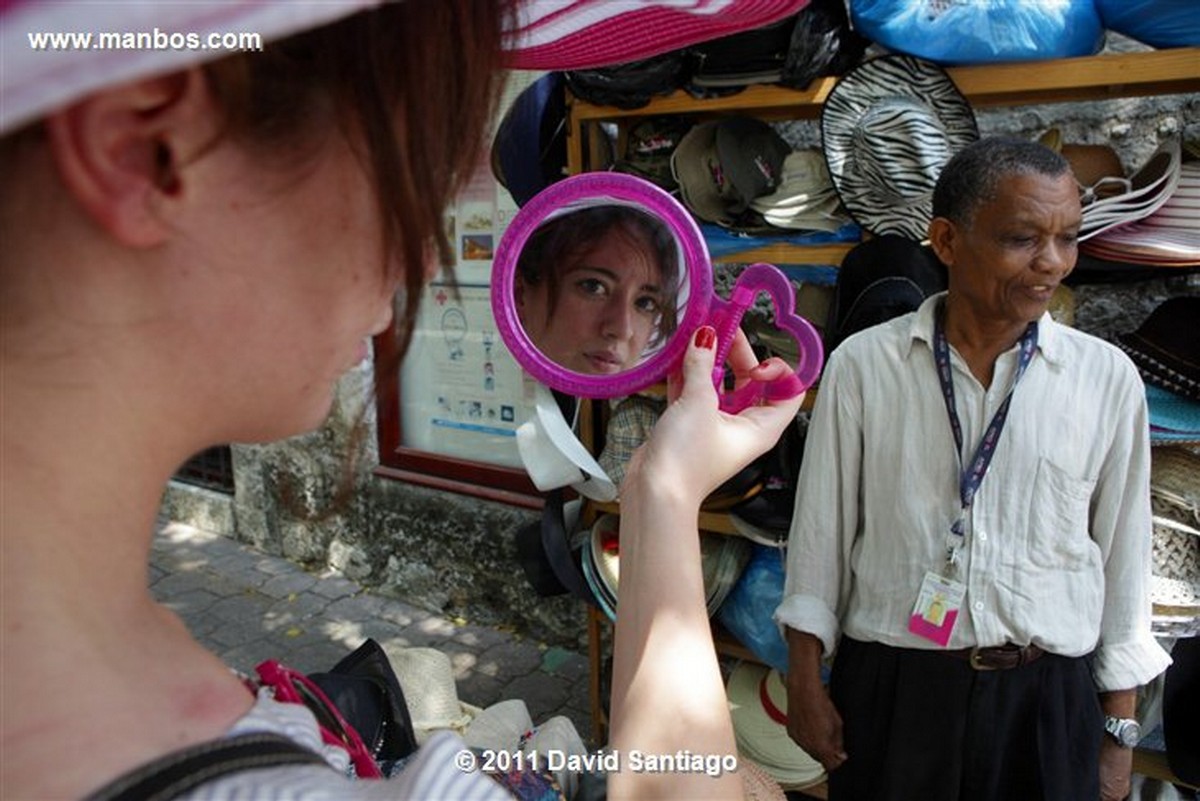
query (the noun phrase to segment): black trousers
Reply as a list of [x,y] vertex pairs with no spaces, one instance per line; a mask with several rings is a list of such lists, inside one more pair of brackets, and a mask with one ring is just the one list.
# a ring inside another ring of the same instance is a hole
[[968,662],[936,651],[901,649],[842,638],[833,666],[830,688],[832,699],[843,718],[845,748],[849,759],[829,776],[830,801],[1094,801],[1099,797],[1099,751],[1103,734],[1103,716],[1087,659],[1046,655],[1023,667],[1000,671],[975,671]]

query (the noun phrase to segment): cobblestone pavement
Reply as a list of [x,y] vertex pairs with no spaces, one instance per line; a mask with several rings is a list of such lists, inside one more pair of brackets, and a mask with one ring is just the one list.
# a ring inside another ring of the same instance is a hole
[[150,587],[155,597],[179,614],[199,640],[232,667],[251,674],[256,664],[270,657],[304,672],[326,670],[370,636],[386,647],[434,647],[451,657],[460,700],[481,707],[514,697],[524,700],[535,723],[560,714],[571,719],[586,743],[593,735],[588,697],[588,664],[584,655],[521,638],[507,632],[469,624],[459,624],[406,603],[375,594],[333,572],[311,573],[284,558],[266,555],[226,537],[178,523],[162,523],[151,552]]

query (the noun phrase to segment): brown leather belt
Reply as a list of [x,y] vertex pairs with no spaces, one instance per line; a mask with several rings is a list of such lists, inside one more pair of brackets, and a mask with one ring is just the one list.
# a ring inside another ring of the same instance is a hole
[[967,661],[974,670],[1003,670],[1015,668],[1031,663],[1046,653],[1041,648],[1033,644],[1022,646],[1007,644],[1002,646],[980,648],[978,647],[944,651],[948,655]]

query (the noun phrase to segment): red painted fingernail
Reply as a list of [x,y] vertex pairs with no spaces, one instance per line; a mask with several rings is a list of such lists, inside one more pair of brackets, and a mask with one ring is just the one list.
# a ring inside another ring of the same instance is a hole
[[715,329],[706,325],[699,328],[696,332],[694,338],[694,343],[697,347],[702,349],[711,350],[715,347],[716,339],[716,334]]

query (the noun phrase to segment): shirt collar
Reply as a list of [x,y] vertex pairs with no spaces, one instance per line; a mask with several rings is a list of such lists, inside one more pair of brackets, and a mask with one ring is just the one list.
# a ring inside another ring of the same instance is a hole
[[[930,296],[924,300],[911,319],[907,350],[902,354],[906,359],[911,355],[914,342],[921,341],[932,350],[932,345],[935,316],[938,306],[949,292],[943,291]],[[1038,320],[1038,338],[1037,347],[1043,357],[1052,364],[1057,365],[1062,363],[1062,350],[1058,341],[1059,327],[1047,310]]]

